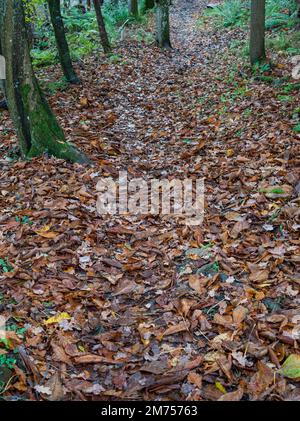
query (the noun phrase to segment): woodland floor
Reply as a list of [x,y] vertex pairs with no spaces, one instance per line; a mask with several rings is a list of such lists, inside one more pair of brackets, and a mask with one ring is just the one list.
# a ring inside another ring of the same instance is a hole
[[[2,354],[17,361],[13,367],[2,365],[2,396],[6,399],[38,399],[105,400],[110,399],[241,400],[265,400],[300,399],[300,390],[296,382],[275,373],[289,354],[299,354],[300,327],[299,296],[299,198],[295,190],[299,175],[299,135],[292,131],[291,114],[299,99],[284,103],[278,100],[276,87],[254,79],[244,68],[244,61],[228,48],[231,41],[245,36],[240,30],[214,30],[209,23],[200,28],[196,22],[206,1],[176,2],[172,9],[173,51],[165,53],[154,46],[126,40],[115,49],[122,61],[113,63],[101,55],[88,58],[77,65],[83,84],[52,95],[49,99],[68,137],[93,159],[94,167],[74,165],[45,157],[26,162],[19,160],[9,162],[4,156],[17,143],[7,113],[3,112],[1,120],[0,237],[0,253],[2,272],[0,276],[0,309],[8,318],[10,344],[0,349]],[[141,217],[130,215],[102,217],[96,213],[96,185],[100,177],[118,177],[119,170],[127,170],[132,178],[205,177],[205,218],[201,227],[186,226],[175,218],[148,215]],[[283,58],[273,72],[279,77],[290,75],[291,65]],[[59,66],[41,72],[41,78],[54,81],[61,76]]]

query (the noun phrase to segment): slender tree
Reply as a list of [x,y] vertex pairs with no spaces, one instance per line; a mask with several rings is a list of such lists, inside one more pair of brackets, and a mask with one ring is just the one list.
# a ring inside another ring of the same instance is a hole
[[101,0],[93,0],[94,7],[96,15],[99,31],[101,42],[105,54],[109,54],[111,52],[111,48],[106,29],[102,13],[101,6]]
[[26,32],[24,12],[23,4],[23,0],[0,0],[0,35],[2,52],[6,60],[6,75],[5,88],[10,115],[14,123],[18,137],[21,151],[23,156],[28,158],[41,155],[45,153],[75,162],[88,162],[87,158],[73,146],[66,141],[63,132],[42,93],[33,71]]
[[66,37],[64,25],[61,13],[60,0],[48,0],[49,11],[52,24],[54,31],[55,37],[61,65],[65,76],[68,82],[74,84],[78,84],[79,80],[76,74],[71,61],[69,49]]
[[173,48],[171,47],[170,34],[169,11],[169,0],[156,0],[156,36],[157,42],[160,47],[168,49]]
[[138,17],[139,13],[138,6],[138,0],[128,0],[128,8],[129,14],[133,15],[134,17]]
[[264,60],[266,56],[265,49],[265,0],[251,0],[251,12],[250,35],[250,61],[252,65],[256,63]]

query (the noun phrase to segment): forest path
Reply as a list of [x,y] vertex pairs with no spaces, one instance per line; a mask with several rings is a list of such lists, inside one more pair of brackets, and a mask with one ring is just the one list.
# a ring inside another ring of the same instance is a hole
[[[269,368],[274,362],[274,356],[291,352],[293,339],[282,342],[281,322],[289,320],[284,328],[290,329],[298,323],[296,303],[296,264],[299,260],[296,211],[290,200],[297,175],[293,161],[299,151],[299,139],[290,129],[289,117],[295,104],[279,102],[275,88],[257,81],[243,73],[243,65],[228,47],[232,40],[239,41],[244,35],[237,29],[228,31],[197,26],[198,11],[205,6],[205,1],[176,1],[172,9],[173,51],[167,51],[129,39],[117,46],[113,59],[95,55],[77,65],[83,84],[57,93],[50,100],[68,137],[94,160],[94,167],[84,167],[43,157],[29,161],[1,162],[1,184],[0,255],[2,267],[11,262],[14,272],[0,274],[0,305],[26,333],[19,339],[27,352],[16,362],[25,375],[5,393],[9,397],[41,398],[34,386],[38,384],[48,387],[56,399],[104,400],[117,399],[217,400],[226,391],[237,391],[235,398],[264,399],[272,393],[284,399],[282,382],[277,391]],[[186,226],[178,217],[157,215],[99,215],[96,210],[96,184],[101,178],[118,180],[119,171],[128,171],[128,178],[163,179],[205,178],[205,218],[201,226]],[[6,112],[1,122],[4,147],[10,148],[14,137],[10,120]],[[262,189],[269,185],[282,185],[289,191],[285,196],[267,198]],[[61,73],[57,65],[52,76],[59,80]],[[284,318],[277,313],[284,306]]]
[[196,22],[202,12],[210,1],[204,0],[190,0],[182,1],[174,0],[170,10],[170,21],[173,47],[181,50],[181,53],[186,53],[188,52],[195,56],[195,50],[199,43],[199,30],[197,27]]

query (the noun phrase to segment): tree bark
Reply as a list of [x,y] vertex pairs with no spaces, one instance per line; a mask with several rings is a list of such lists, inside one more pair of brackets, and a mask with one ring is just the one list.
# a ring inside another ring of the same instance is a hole
[[297,26],[298,30],[300,27],[300,0],[297,0],[297,17],[298,21]]
[[153,9],[155,5],[155,0],[145,0],[145,10]]
[[130,15],[132,15],[137,18],[139,14],[138,7],[138,0],[128,0],[128,11]]
[[158,45],[162,48],[171,49],[170,33],[169,12],[169,0],[156,0],[156,37]]
[[[7,103],[5,96],[5,87],[4,80],[0,79],[0,97],[2,93],[3,98],[1,99],[0,100],[0,109],[3,109],[8,110]],[[1,53],[1,48],[0,50],[0,55]]]
[[66,141],[63,132],[42,93],[33,71],[26,32],[23,4],[23,0],[0,0],[0,28],[1,46],[3,54],[6,60],[6,79],[5,84],[8,106],[10,115],[14,123],[23,157],[29,158],[41,155],[47,153],[56,157],[82,163],[88,162],[88,159],[74,147]]
[[265,0],[251,0],[251,13],[250,36],[250,61],[252,65],[258,62],[262,61],[266,58],[265,47]]
[[100,37],[102,46],[105,54],[109,54],[111,52],[111,48],[106,29],[102,13],[101,6],[101,1],[99,0],[93,0],[94,7],[95,9],[99,32]]
[[71,61],[69,49],[66,37],[64,25],[63,20],[61,14],[60,4],[60,0],[48,0],[49,11],[52,24],[54,31],[60,61],[64,74],[66,78],[69,83],[76,84],[80,83],[80,82],[76,74]]
[[7,104],[5,92],[5,81],[6,75],[5,64],[5,60],[2,54],[1,43],[1,36],[0,38],[0,95],[4,96],[3,97],[0,101],[0,109],[8,109]]

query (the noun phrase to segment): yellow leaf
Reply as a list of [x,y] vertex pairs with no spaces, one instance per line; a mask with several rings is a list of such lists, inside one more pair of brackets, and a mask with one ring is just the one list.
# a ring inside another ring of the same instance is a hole
[[44,321],[45,326],[46,325],[56,323],[62,322],[61,321],[70,319],[71,317],[68,313],[64,312],[62,312]]
[[56,238],[58,234],[54,232],[50,231],[50,226],[48,225],[43,226],[40,230],[36,230],[35,233],[42,237],[51,239]]
[[78,345],[78,350],[82,352],[85,352],[85,348],[81,345]]
[[74,274],[75,272],[75,271],[74,267],[70,267],[66,268],[63,272],[70,274]]
[[225,388],[224,387],[220,382],[216,381],[215,384],[216,388],[222,392],[224,394],[228,393],[227,392]]
[[228,157],[232,157],[234,154],[234,150],[232,149],[227,149],[226,152],[226,156]]

